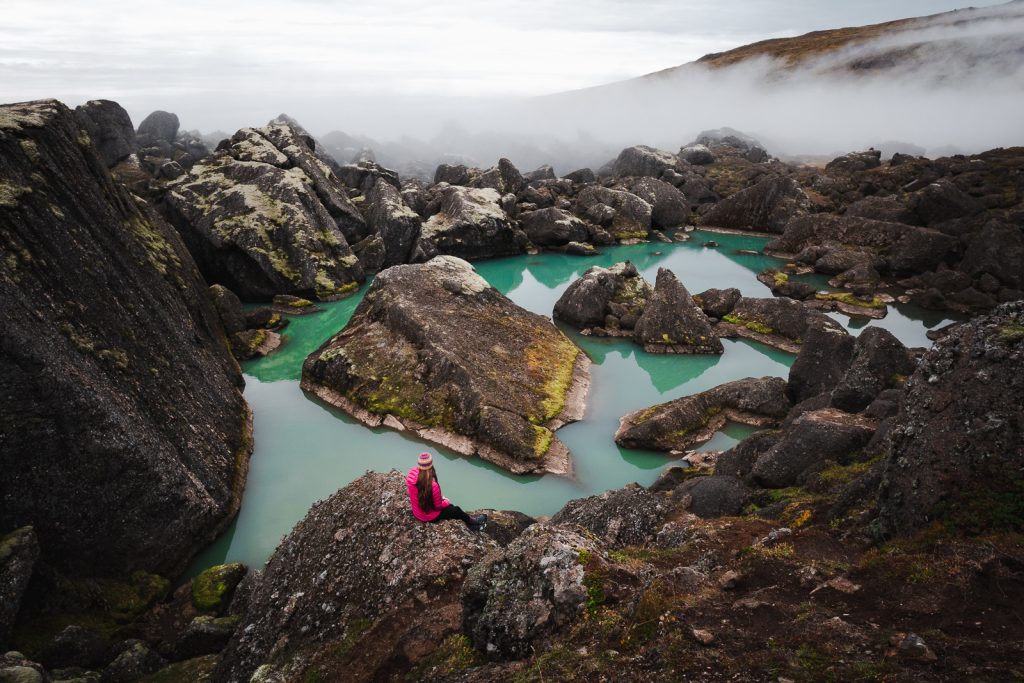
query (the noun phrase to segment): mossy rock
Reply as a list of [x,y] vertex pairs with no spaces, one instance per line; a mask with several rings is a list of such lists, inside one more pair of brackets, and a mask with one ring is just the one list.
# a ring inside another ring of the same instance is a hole
[[227,606],[233,594],[234,590],[247,571],[245,565],[238,563],[230,563],[215,566],[207,569],[193,579],[191,589],[193,605],[200,611],[223,611]]
[[140,683],[204,683],[210,680],[210,676],[217,663],[218,655],[212,654],[174,663],[140,680]]

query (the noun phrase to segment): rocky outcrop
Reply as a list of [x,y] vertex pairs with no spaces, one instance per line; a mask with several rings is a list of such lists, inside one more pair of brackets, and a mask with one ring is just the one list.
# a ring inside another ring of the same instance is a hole
[[521,174],[508,158],[501,158],[497,165],[481,173],[470,181],[471,187],[490,188],[496,190],[499,194],[516,193],[520,192],[526,184]]
[[571,283],[556,303],[552,316],[577,328],[601,336],[632,336],[636,324],[653,295],[653,288],[640,274],[631,262],[625,261],[606,269],[598,266],[588,269],[581,278]]
[[493,188],[475,189],[452,185],[440,189],[441,199],[440,210],[422,225],[421,242],[427,242],[436,254],[450,255],[466,259],[477,259],[511,255],[523,253],[528,239],[499,204],[501,197]]
[[828,327],[812,326],[807,330],[806,337],[790,370],[788,381],[788,393],[794,404],[830,391],[842,380],[853,358],[856,339],[840,327]]
[[398,657],[408,666],[433,650],[446,637],[458,633],[464,620],[460,591],[470,567],[499,546],[484,534],[471,533],[460,520],[425,525],[410,516],[403,473],[368,473],[312,508],[275,550],[249,598],[247,611],[211,680],[247,683],[258,670],[259,680],[379,680]]
[[826,173],[852,173],[879,167],[881,164],[881,150],[870,149],[865,151],[854,152],[835,158],[826,165]]
[[569,213],[556,208],[553,207],[520,213],[519,218],[522,228],[533,244],[540,246],[563,246],[573,242],[584,242],[588,240],[589,234],[586,223]]
[[465,261],[448,256],[435,258],[425,264],[393,267],[379,274],[347,326],[305,360],[302,387],[371,425],[385,425],[408,430],[467,455],[475,454],[513,472],[569,472],[569,453],[553,431],[581,417],[587,382],[587,357],[547,319],[521,309],[486,283]]
[[677,170],[680,165],[679,158],[669,152],[643,145],[624,148],[614,162],[612,172],[616,177],[639,176],[646,176],[654,178],[659,178],[665,170],[672,169]]
[[26,526],[0,537],[0,648],[5,649],[18,613],[22,598],[32,576],[34,568],[40,552],[38,541],[32,526]]
[[627,186],[630,192],[639,197],[651,205],[651,225],[656,228],[677,228],[689,223],[691,215],[689,203],[685,195],[679,189],[664,181],[649,177],[643,177],[630,181]]
[[380,178],[366,195],[367,213],[367,220],[370,230],[380,235],[385,250],[384,267],[409,262],[422,228],[422,221],[416,213],[404,203],[402,196],[387,180]]
[[75,112],[79,125],[89,136],[107,167],[111,167],[136,151],[136,134],[129,115],[118,103],[107,100],[92,100],[75,108]]
[[5,473],[0,480],[0,529],[32,524],[39,539],[42,564],[74,575],[121,576],[138,569],[173,575],[227,524],[237,511],[251,449],[249,412],[240,390],[243,379],[224,342],[224,330],[206,294],[206,286],[178,235],[160,217],[113,182],[102,160],[66,106],[52,100],[0,107],[0,235],[7,257],[0,261],[0,297],[5,303],[4,331],[0,345],[0,455]]
[[588,185],[577,195],[578,211],[595,223],[606,229],[617,239],[646,238],[650,232],[652,209],[651,205],[639,197],[629,192],[611,189],[596,185]]
[[882,533],[907,534],[939,521],[951,529],[979,531],[995,528],[1020,528],[1024,519],[1019,506],[1024,486],[1021,470],[1024,454],[1020,406],[1024,403],[1024,302],[999,305],[990,315],[980,316],[953,329],[929,351],[907,382],[903,402],[892,430],[892,450],[887,458],[880,492],[878,524]]
[[764,426],[776,422],[786,415],[790,407],[785,380],[774,377],[749,378],[721,385],[710,390],[629,413],[621,418],[619,427],[615,435],[615,443],[626,448],[640,448],[663,451],[682,451],[695,444],[706,441],[728,421]]
[[635,325],[634,340],[643,345],[646,351],[657,353],[703,353],[720,354],[724,352],[724,347],[713,331],[707,318],[694,302],[684,285],[667,269],[659,268],[653,293]]
[[668,513],[667,507],[662,497],[652,490],[633,485],[585,498],[571,500],[551,518],[551,525],[575,525],[581,527],[598,539],[606,547],[613,548],[642,545],[653,539]]
[[713,154],[709,148],[703,144],[692,144],[681,148],[678,155],[681,160],[693,165],[706,165],[714,163],[715,159]]
[[701,219],[701,225],[732,229],[751,230],[774,233],[782,233],[790,219],[807,213],[810,207],[810,201],[804,191],[796,181],[791,178],[783,176],[771,176],[718,202]]
[[809,308],[796,300],[785,298],[758,298],[740,297],[732,307],[712,329],[721,337],[741,337],[760,342],[791,353],[798,353],[811,327],[817,326],[840,331],[841,326],[823,313]]
[[137,134],[140,139],[140,145],[144,146],[159,141],[170,143],[175,141],[180,125],[177,114],[160,110],[155,110],[145,117],[139,125]]
[[694,300],[708,316],[719,319],[728,314],[742,297],[740,290],[735,288],[719,289],[712,288],[693,296]]
[[832,391],[832,405],[847,412],[854,413],[862,411],[884,390],[901,387],[906,379],[915,369],[915,361],[904,345],[891,333],[883,328],[873,326],[867,328],[857,337],[848,369]]
[[170,185],[165,200],[170,216],[208,280],[229,287],[244,299],[268,299],[279,292],[332,300],[355,291],[364,276],[364,268],[349,245],[363,239],[368,233],[365,221],[346,196],[345,189],[329,167],[314,155],[309,139],[286,124],[274,123],[260,129],[240,129],[214,156],[193,167],[190,173]]

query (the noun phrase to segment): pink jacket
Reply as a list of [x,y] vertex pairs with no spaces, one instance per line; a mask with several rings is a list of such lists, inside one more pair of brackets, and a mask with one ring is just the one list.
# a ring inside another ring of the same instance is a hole
[[418,499],[417,481],[419,472],[419,466],[412,468],[407,476],[407,488],[411,504],[413,515],[421,521],[428,522],[437,518],[441,509],[449,506],[450,502],[442,496],[440,487],[435,478],[432,489],[434,509],[430,511],[425,511],[420,507]]

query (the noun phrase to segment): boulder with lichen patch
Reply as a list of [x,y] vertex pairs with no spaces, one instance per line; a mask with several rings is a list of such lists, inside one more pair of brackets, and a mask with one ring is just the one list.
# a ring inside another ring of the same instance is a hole
[[302,370],[302,387],[370,424],[398,421],[406,429],[465,454],[475,454],[514,472],[569,471],[569,453],[553,431],[581,417],[587,382],[588,359],[550,320],[519,308],[480,277],[466,261],[445,255],[424,264],[396,266],[379,274],[347,326],[307,358]]
[[367,236],[366,222],[347,197],[342,184],[327,165],[315,156],[305,137],[286,124],[274,123],[260,129],[240,129],[216,154],[193,167],[189,173],[171,184],[164,199],[170,216],[208,280],[226,285],[245,299],[267,299],[280,292],[331,299],[353,292],[364,277],[364,267],[348,245]]
[[367,221],[370,229],[378,234],[383,242],[385,254],[383,262],[384,266],[398,265],[409,261],[422,227],[422,221],[416,213],[406,205],[401,194],[391,184],[381,177],[366,195],[367,213]]
[[832,405],[844,411],[854,413],[863,410],[884,390],[899,387],[914,371],[916,364],[908,349],[888,330],[873,326],[867,328],[857,337],[848,369],[832,391]]
[[760,342],[791,353],[798,353],[811,326],[840,329],[840,325],[826,315],[795,300],[787,298],[761,298],[741,297],[713,328],[720,337],[738,336]]
[[639,176],[660,177],[665,170],[672,169],[678,170],[680,162],[677,156],[669,152],[644,145],[639,145],[623,149],[613,163],[613,175],[618,177]]
[[519,219],[523,230],[533,243],[540,246],[564,246],[571,242],[585,242],[590,235],[585,222],[569,213],[556,208],[552,207],[521,213]]
[[627,186],[630,192],[644,200],[651,205],[651,225],[656,228],[675,228],[683,226],[689,222],[691,214],[689,203],[685,195],[678,189],[672,185],[656,178],[646,177],[641,177],[628,182]]
[[582,277],[570,284],[554,306],[553,317],[581,329],[589,329],[601,335],[614,336],[629,336],[653,295],[653,288],[640,274],[631,262],[627,261],[605,268],[596,266],[587,270]]
[[652,209],[650,204],[636,195],[626,191],[609,189],[598,185],[588,185],[577,196],[578,211],[592,219],[591,211],[602,206],[611,209],[613,213],[609,216],[607,222],[600,220],[593,221],[607,229],[616,239],[646,238],[650,232]]
[[111,167],[137,150],[136,134],[129,115],[118,103],[108,100],[91,100],[75,108],[75,114],[79,124],[89,136],[107,166]]
[[662,497],[652,490],[633,485],[589,497],[571,500],[551,518],[551,525],[578,525],[601,541],[604,546],[611,548],[642,545],[653,539],[668,514],[668,507]]
[[724,347],[713,330],[706,316],[694,302],[686,288],[669,269],[659,268],[654,289],[650,299],[636,323],[634,330],[634,340],[644,346],[646,351],[658,353],[702,353],[719,354],[724,353]]
[[804,191],[796,181],[786,176],[771,176],[750,187],[741,190],[720,201],[707,213],[702,217],[702,225],[724,228],[781,233],[790,219],[807,213],[810,207],[810,200]]
[[786,390],[786,381],[776,377],[742,379],[721,385],[703,392],[632,412],[622,417],[614,438],[618,445],[628,448],[641,448],[660,451],[683,450],[693,445],[707,440],[729,420],[760,426],[773,424],[784,417],[791,406]]
[[420,242],[428,242],[437,254],[454,256],[466,259],[480,259],[524,253],[528,238],[500,206],[501,195],[494,188],[473,188],[451,185],[440,189],[440,210],[422,225]]
[[856,339],[841,327],[810,326],[805,335],[805,339],[791,368],[788,379],[788,393],[795,404],[830,391],[842,380],[853,358]]
[[353,681],[380,680],[400,655],[406,667],[433,651],[439,642],[460,630],[463,614],[459,591],[471,566],[499,546],[484,534],[472,533],[459,519],[428,525],[410,516],[404,474],[394,470],[384,473],[368,473],[313,507],[276,549],[248,599],[248,608],[212,679],[232,683],[248,682],[258,668],[283,680],[300,680],[314,670],[325,680],[340,678]]

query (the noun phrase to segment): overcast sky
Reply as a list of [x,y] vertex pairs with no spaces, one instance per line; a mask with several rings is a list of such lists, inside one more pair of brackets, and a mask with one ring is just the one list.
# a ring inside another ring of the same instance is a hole
[[181,0],[160,3],[140,0],[0,0],[0,100],[7,102],[54,96],[72,105],[94,98],[114,99],[126,106],[135,121],[157,107],[179,111],[186,127],[237,128],[239,103],[261,103],[253,124],[297,102],[336,101],[339,96],[410,95],[440,97],[544,94],[609,82],[648,73],[757,40],[946,11],[964,6],[964,0],[661,0],[634,2],[622,0],[433,0]]

